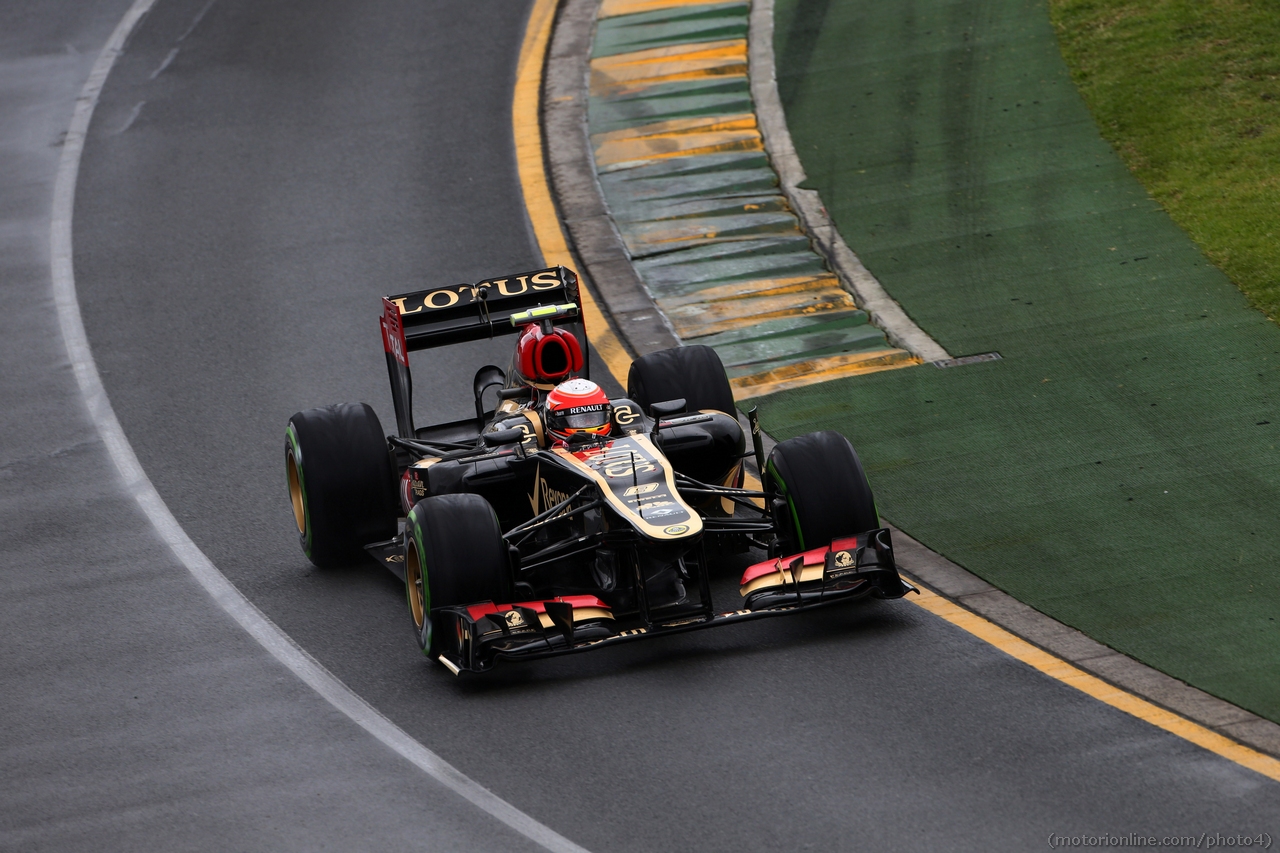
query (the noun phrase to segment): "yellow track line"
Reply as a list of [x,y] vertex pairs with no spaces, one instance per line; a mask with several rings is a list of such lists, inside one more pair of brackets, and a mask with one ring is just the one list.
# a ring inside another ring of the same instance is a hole
[[[942,597],[917,583],[921,595],[906,599],[1032,667],[1096,699],[1273,780],[1280,781],[1280,760],[1267,756],[1097,678],[1022,639],[982,617]],[[543,154],[539,112],[543,67],[558,0],[535,0],[519,57],[513,109],[513,126],[518,165],[527,210],[546,263],[574,266],[547,183]],[[623,386],[631,360],[586,287],[582,288],[584,308],[593,331],[592,342],[614,376]]]
[[912,602],[1038,670],[1109,705],[1276,781],[1280,781],[1280,761],[1236,742],[1209,729],[1110,684],[1037,647],[982,617],[940,596],[916,582],[921,594],[918,598],[908,597]]
[[[546,264],[575,268],[547,182],[539,110],[545,59],[558,0],[535,0],[520,51],[513,104],[513,130],[519,174],[528,214]],[[625,388],[631,357],[611,328],[588,288],[583,285],[581,292],[591,342],[617,382]]]

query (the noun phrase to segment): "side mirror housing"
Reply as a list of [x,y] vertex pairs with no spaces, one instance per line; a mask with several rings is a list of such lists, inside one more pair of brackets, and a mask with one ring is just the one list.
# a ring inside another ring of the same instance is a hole
[[677,399],[660,402],[656,402],[651,405],[651,411],[655,419],[659,419],[663,417],[684,413],[687,408],[687,402],[685,398],[677,398]]

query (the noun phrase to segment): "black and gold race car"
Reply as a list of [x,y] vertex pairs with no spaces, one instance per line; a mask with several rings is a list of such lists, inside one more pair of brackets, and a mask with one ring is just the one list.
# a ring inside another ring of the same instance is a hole
[[[689,345],[636,358],[629,371],[627,397],[610,399],[592,381],[577,277],[559,267],[384,298],[381,327],[398,427],[389,437],[368,404],[343,404],[299,412],[288,421],[285,450],[289,493],[303,551],[319,567],[373,558],[403,579],[414,633],[424,653],[453,672],[489,670],[499,658],[537,658],[871,597],[898,598],[913,589],[898,576],[889,531],[881,527],[870,488],[853,447],[837,432],[819,432],[780,442],[765,460],[754,410],[748,415],[753,445],[748,449],[723,366],[711,348]],[[475,418],[421,428],[414,423],[409,352],[505,334],[518,335],[510,367],[484,366],[474,376]],[[768,556],[742,575],[739,607],[725,612],[713,606],[709,581],[710,559],[753,549]],[[749,457],[763,474],[758,482],[746,474]]]

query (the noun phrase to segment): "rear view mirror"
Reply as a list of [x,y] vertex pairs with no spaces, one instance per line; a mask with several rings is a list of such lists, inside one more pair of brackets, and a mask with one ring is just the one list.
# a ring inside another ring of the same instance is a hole
[[656,419],[682,413],[686,411],[687,405],[686,399],[682,398],[660,402],[656,402],[651,405],[651,410],[653,415]]

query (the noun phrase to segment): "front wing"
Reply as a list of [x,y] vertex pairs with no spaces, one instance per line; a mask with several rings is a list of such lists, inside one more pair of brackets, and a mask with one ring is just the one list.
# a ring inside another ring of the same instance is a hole
[[917,590],[898,575],[888,528],[835,540],[829,546],[750,566],[744,574],[740,588],[744,606],[738,610],[649,622],[636,615],[615,616],[604,602],[590,595],[564,596],[548,600],[503,604],[490,602],[437,609],[432,614],[437,660],[454,673],[488,671],[499,659],[530,659],[580,652],[657,636],[792,613],[867,598],[895,599]]

